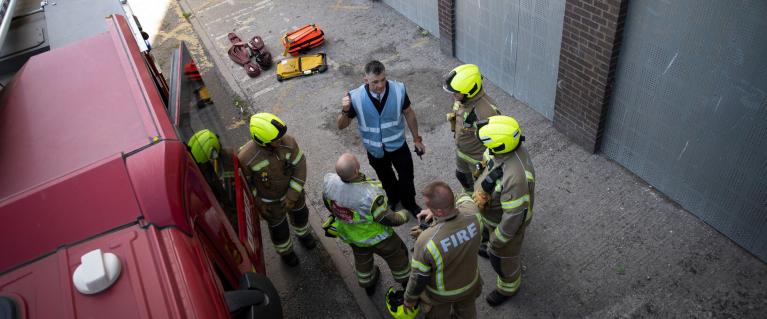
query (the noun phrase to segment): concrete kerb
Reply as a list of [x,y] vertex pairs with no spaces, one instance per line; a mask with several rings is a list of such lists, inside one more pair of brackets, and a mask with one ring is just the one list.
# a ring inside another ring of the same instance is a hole
[[[337,240],[323,236],[324,232],[322,228],[323,221],[319,216],[317,205],[309,204],[313,211],[309,215],[309,222],[317,238],[331,258],[336,269],[338,271],[349,291],[354,297],[359,307],[367,319],[381,319],[381,316],[371,299],[358,284],[356,279],[355,272],[351,261],[342,253]],[[306,203],[310,202],[308,194],[307,197]]]
[[[319,211],[315,204],[308,204],[314,212],[309,214],[309,223],[318,240],[333,262],[334,266],[342,278],[349,292],[353,295],[356,302],[363,313],[366,319],[382,319],[371,299],[358,285],[352,263],[342,252],[337,241],[333,239],[325,237],[322,228],[323,221],[317,212]],[[228,86],[234,93],[248,100],[248,103],[252,105],[249,96],[245,94],[243,89],[228,70],[228,66],[224,60],[217,54],[215,54],[215,46],[199,20],[192,14],[188,19],[198,37],[203,44],[207,55],[211,58],[218,73],[223,77]],[[179,4],[184,12],[193,12],[193,10],[186,0],[180,0]],[[310,202],[307,195],[307,204]]]
[[[212,59],[214,67],[217,71],[224,79],[230,89],[234,91],[233,93],[246,99],[249,104],[252,104],[250,97],[244,94],[244,91],[231,73],[226,71],[228,66],[221,56],[215,53],[215,47],[214,43],[210,38],[199,20],[198,20],[194,14],[187,18],[196,34],[202,43],[208,57]],[[192,6],[185,0],[179,0],[178,2],[183,12],[193,12]]]

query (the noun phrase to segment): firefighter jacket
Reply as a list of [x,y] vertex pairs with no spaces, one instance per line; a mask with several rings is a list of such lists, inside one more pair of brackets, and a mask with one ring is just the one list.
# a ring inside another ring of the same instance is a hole
[[[464,102],[455,102],[453,106],[455,121],[454,133],[457,153],[459,158],[473,165],[475,165],[482,160],[482,155],[485,149],[484,145],[478,140],[475,134],[476,130],[476,122],[489,118],[490,116],[499,115],[500,113],[497,109],[493,100],[485,94],[484,90],[481,90],[476,96]],[[448,118],[453,117],[448,113]]]
[[535,173],[532,163],[524,146],[520,144],[516,150],[506,153],[489,156],[487,165],[475,184],[475,188],[482,187],[485,192],[490,195],[486,206],[482,213],[483,220],[488,227],[495,232],[495,236],[491,236],[490,245],[491,249],[496,249],[503,246],[515,235],[522,225],[528,223],[531,219],[533,214]]
[[444,219],[435,218],[435,222],[428,228],[422,232],[416,241],[411,262],[411,275],[405,293],[405,298],[410,301],[416,301],[422,292],[426,293],[427,299],[434,303],[447,303],[459,301],[476,296],[476,289],[481,289],[482,282],[480,277],[477,258],[481,239],[482,225],[477,206],[468,195],[462,195],[457,201],[458,214]]
[[348,183],[341,180],[337,174],[329,173],[324,177],[323,188],[323,200],[326,207],[335,218],[335,228],[338,235],[344,242],[361,247],[369,247],[375,245],[391,236],[394,232],[391,226],[397,226],[407,222],[407,216],[402,212],[393,213],[388,207],[385,193],[380,182],[375,180],[367,179],[364,175]]
[[287,135],[269,144],[272,146],[262,147],[251,140],[240,148],[238,157],[247,178],[252,186],[253,195],[264,203],[271,203],[286,200],[296,202],[303,193],[303,189],[307,174],[306,161],[305,156],[292,136]]

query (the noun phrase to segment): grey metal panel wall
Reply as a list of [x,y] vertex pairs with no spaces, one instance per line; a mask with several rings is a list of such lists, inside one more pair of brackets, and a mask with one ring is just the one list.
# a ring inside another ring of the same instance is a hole
[[767,41],[764,36],[767,26],[767,1],[676,0],[672,1],[630,1],[613,96],[608,113],[602,147],[604,153],[641,177],[711,225],[762,259],[767,260],[767,135]]
[[384,0],[383,2],[399,12],[415,23],[428,31],[439,39],[438,0]]
[[565,4],[565,0],[456,0],[456,56],[464,62],[477,64],[488,79],[548,118],[553,119],[556,88]]

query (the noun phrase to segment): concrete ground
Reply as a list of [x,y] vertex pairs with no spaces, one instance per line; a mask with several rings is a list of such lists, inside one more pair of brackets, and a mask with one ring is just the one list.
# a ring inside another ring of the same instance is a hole
[[[765,264],[671,201],[636,176],[599,154],[588,154],[552,128],[551,122],[486,80],[485,89],[496,100],[502,112],[518,118],[537,172],[535,217],[527,232],[523,250],[523,285],[519,294],[501,307],[490,308],[481,297],[477,302],[480,318],[538,317],[595,318],[633,317],[762,318],[767,311],[767,268]],[[155,42],[155,55],[161,57],[179,40],[188,41],[217,103],[208,112],[221,119],[220,129],[226,141],[236,146],[247,141],[247,114],[261,111],[274,112],[288,123],[289,133],[297,138],[308,159],[309,173],[306,189],[315,233],[327,214],[320,201],[322,175],[332,170],[336,157],[348,150],[360,156],[364,171],[373,176],[354,126],[340,132],[335,125],[343,93],[361,84],[363,64],[372,58],[385,62],[389,78],[404,81],[419,118],[419,127],[428,151],[423,160],[415,159],[417,189],[434,180],[447,180],[456,190],[451,134],[443,116],[451,104],[450,96],[441,89],[440,80],[443,73],[462,62],[440,53],[437,39],[382,3],[363,0],[230,1],[180,0],[181,8],[171,2]],[[394,284],[385,264],[378,261],[384,276],[376,294],[370,299],[355,285],[349,248],[333,240],[323,239],[323,245],[309,253],[297,248],[303,264],[297,269],[287,269],[268,249],[268,273],[277,282],[288,318],[349,318],[385,316],[383,292]],[[325,73],[278,83],[270,69],[256,79],[247,78],[242,68],[229,60],[227,32],[234,31],[244,38],[260,34],[277,60],[281,56],[280,36],[288,30],[313,22],[325,29],[327,43],[315,51],[328,53],[330,68]],[[480,260],[485,295],[493,289],[495,276],[487,260]],[[414,242],[406,237],[412,222],[397,229],[410,247]],[[240,114],[240,105],[245,105],[245,114]]]

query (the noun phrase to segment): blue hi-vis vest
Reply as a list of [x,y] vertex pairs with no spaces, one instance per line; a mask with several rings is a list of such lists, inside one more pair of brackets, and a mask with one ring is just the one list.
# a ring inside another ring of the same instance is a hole
[[379,114],[375,106],[368,95],[364,84],[350,92],[352,103],[358,118],[358,128],[364,145],[369,153],[378,158],[384,157],[384,150],[392,152],[402,147],[405,141],[404,135],[405,123],[402,111],[405,95],[405,88],[403,83],[390,80],[388,82],[388,95],[385,104],[381,113]]

